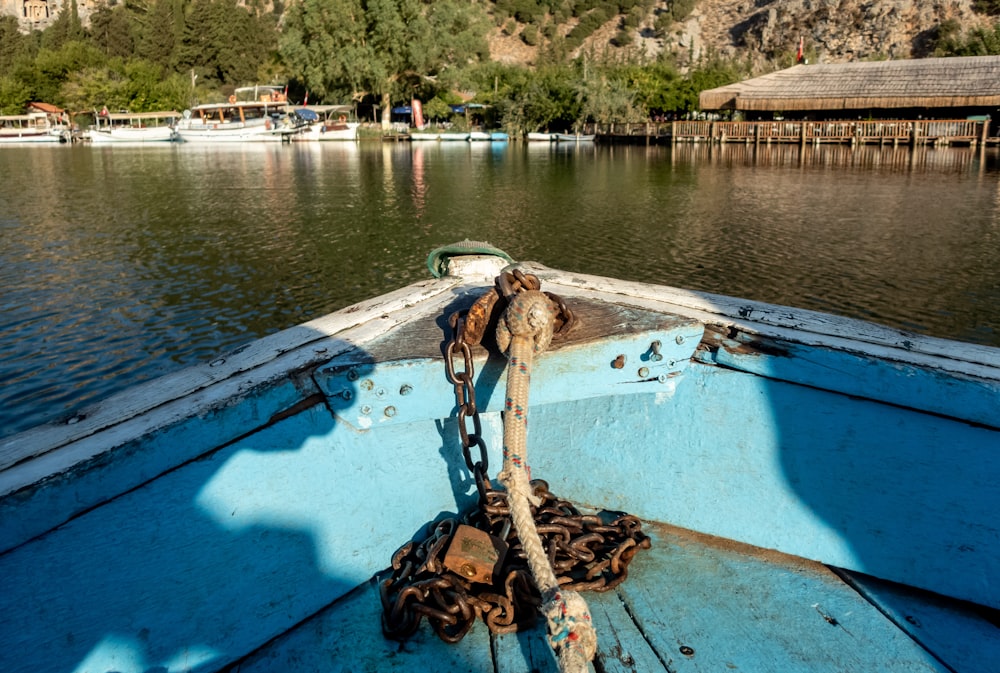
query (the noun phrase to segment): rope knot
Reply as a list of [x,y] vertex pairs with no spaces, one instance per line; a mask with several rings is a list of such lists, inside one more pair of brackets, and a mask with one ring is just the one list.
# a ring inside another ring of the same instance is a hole
[[538,353],[544,350],[551,342],[555,327],[555,318],[559,309],[552,300],[542,292],[537,290],[527,290],[514,295],[510,300],[507,308],[501,318],[497,328],[497,342],[502,352],[507,352],[514,338],[522,338],[530,340],[533,352]]

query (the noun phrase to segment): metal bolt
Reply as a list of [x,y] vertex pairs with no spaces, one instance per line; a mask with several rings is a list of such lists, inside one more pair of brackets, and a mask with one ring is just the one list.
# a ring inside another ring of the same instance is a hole
[[638,375],[640,378],[644,378],[648,377],[649,373],[649,369],[646,367],[641,367],[638,371]]
[[360,410],[362,415],[369,415],[372,410],[371,406],[367,405],[363,405]]
[[399,394],[402,395],[408,395],[413,390],[412,386],[408,384],[405,384],[400,387]]
[[396,410],[394,406],[389,406],[385,408],[384,413],[385,416],[390,418],[395,416],[396,414]]
[[474,566],[468,563],[461,565],[459,572],[468,578],[476,577],[476,570]]
[[680,653],[686,656],[690,657],[695,654],[695,650],[689,646],[683,645],[679,649]]
[[386,393],[386,389],[379,387],[376,391],[376,396],[380,398],[381,398],[385,397]]
[[619,354],[613,362],[612,367],[616,369],[623,369],[625,365],[626,359],[625,354]]
[[374,387],[374,382],[370,379],[365,379],[360,383],[360,387],[366,391],[371,391]]
[[353,398],[353,392],[349,389],[344,388],[341,393],[341,397],[346,400],[349,401]]
[[358,371],[352,369],[347,372],[346,377],[349,381],[356,381],[359,377]]
[[662,345],[660,341],[658,340],[652,342],[650,347],[652,351],[650,358],[651,361],[657,362],[661,361],[663,357],[660,353],[660,350]]
[[676,336],[675,341],[678,345],[683,344],[685,339],[683,335],[680,335]]

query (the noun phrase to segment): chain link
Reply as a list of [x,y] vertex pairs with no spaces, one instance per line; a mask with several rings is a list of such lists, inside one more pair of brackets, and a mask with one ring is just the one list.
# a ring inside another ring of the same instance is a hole
[[[486,444],[482,436],[482,422],[476,402],[475,388],[473,383],[474,367],[471,347],[465,340],[465,315],[459,311],[448,318],[454,334],[446,349],[446,372],[449,380],[454,386],[458,411],[457,416],[459,432],[463,455],[467,467],[473,475],[482,501],[485,496],[485,490],[488,484],[489,461]],[[461,353],[463,370],[456,369],[455,358],[458,353]],[[478,448],[478,460],[471,454],[474,446]],[[469,432],[468,423],[471,419],[473,432]]]
[[[390,576],[379,583],[383,608],[383,631],[387,637],[402,640],[413,634],[425,617],[439,637],[447,642],[458,642],[471,628],[477,619],[482,618],[493,633],[506,633],[533,627],[541,600],[516,533],[511,527],[506,492],[489,488],[480,508],[460,519],[449,518],[438,523],[422,543],[408,542],[393,555]],[[561,588],[576,591],[609,591],[626,579],[630,562],[639,550],[651,548],[650,539],[642,532],[640,519],[632,515],[606,511],[591,515],[583,514],[570,502],[553,496],[544,480],[534,480],[531,485],[542,504],[532,510],[543,545],[555,570]],[[445,569],[443,561],[453,534],[460,523],[472,525],[505,541],[509,547],[502,567],[491,584],[477,584]]]

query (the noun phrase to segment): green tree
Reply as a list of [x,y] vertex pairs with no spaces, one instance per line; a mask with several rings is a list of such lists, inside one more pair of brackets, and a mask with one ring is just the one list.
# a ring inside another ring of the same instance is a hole
[[165,69],[176,67],[176,49],[183,36],[184,18],[183,7],[173,0],[156,0],[145,7],[137,19],[137,37],[134,55],[160,65]]
[[62,86],[72,74],[104,65],[106,60],[103,54],[89,42],[81,41],[75,41],[64,44],[59,50],[42,49],[30,66],[16,73],[29,87],[35,100],[64,105],[61,93]]
[[957,23],[945,21],[939,27],[934,51],[937,56],[969,56],[996,55],[1000,54],[1000,23],[996,24],[991,28],[978,27],[962,35]]
[[10,75],[18,62],[30,61],[34,55],[34,44],[30,37],[19,33],[17,18],[10,16],[0,16],[0,75]]
[[0,76],[0,114],[23,114],[27,105],[32,99],[32,92],[29,86],[20,78],[13,76]]
[[581,121],[593,120],[601,123],[620,122],[638,122],[648,118],[646,110],[636,102],[637,94],[623,79],[617,77],[599,76],[580,82],[577,95],[581,105],[580,116]]
[[271,58],[277,44],[277,33],[270,17],[256,15],[239,6],[235,0],[195,0],[186,19],[182,40],[177,50],[179,71],[193,70],[205,80],[217,86],[247,84],[257,81],[259,71]]
[[503,127],[515,132],[549,130],[566,130],[571,128],[581,119],[582,107],[576,84],[581,78],[570,65],[563,64],[542,67],[528,74],[524,81],[511,89],[508,100],[499,106]]
[[71,0],[68,10],[64,9],[53,22],[44,32],[42,38],[42,46],[49,49],[58,50],[67,43],[83,39],[85,34],[78,12],[76,0]]
[[651,112],[666,112],[676,110],[676,98],[673,92],[681,79],[673,65],[665,62],[656,62],[641,66],[630,65],[624,68],[621,73],[630,88],[636,92],[636,104]]
[[112,7],[103,1],[90,15],[90,27],[89,32],[92,42],[109,58],[129,58],[133,53],[135,46],[132,34],[132,25],[128,11],[123,4]]
[[388,126],[393,98],[406,100],[420,92],[426,79],[433,81],[448,69],[462,66],[488,53],[484,38],[488,24],[479,6],[453,0],[430,2],[419,0],[304,0],[289,7],[280,41],[280,52],[294,75],[321,98],[344,90],[357,100],[370,94],[381,102],[383,126]]

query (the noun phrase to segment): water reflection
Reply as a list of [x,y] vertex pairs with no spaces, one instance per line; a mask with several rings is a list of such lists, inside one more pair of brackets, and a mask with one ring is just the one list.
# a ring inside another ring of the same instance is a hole
[[861,145],[853,147],[841,143],[821,146],[781,144],[760,145],[731,143],[719,145],[699,143],[677,144],[671,151],[672,160],[678,163],[694,163],[731,167],[736,166],[751,166],[763,168],[780,168],[795,167],[805,169],[826,167],[837,170],[876,170],[880,172],[904,172],[921,171],[974,173],[983,169],[990,153],[967,147],[936,148],[924,145],[916,147],[884,145]]
[[207,358],[260,336],[424,277],[424,255],[435,246],[466,238],[490,240],[516,257],[583,272],[656,282],[846,314],[930,334],[1000,346],[1000,246],[998,242],[998,157],[995,149],[762,145],[603,146],[571,143],[341,143],[337,142],[157,148],[2,148],[0,170],[8,178],[0,189],[0,361],[2,434],[72,410],[134,382]]

